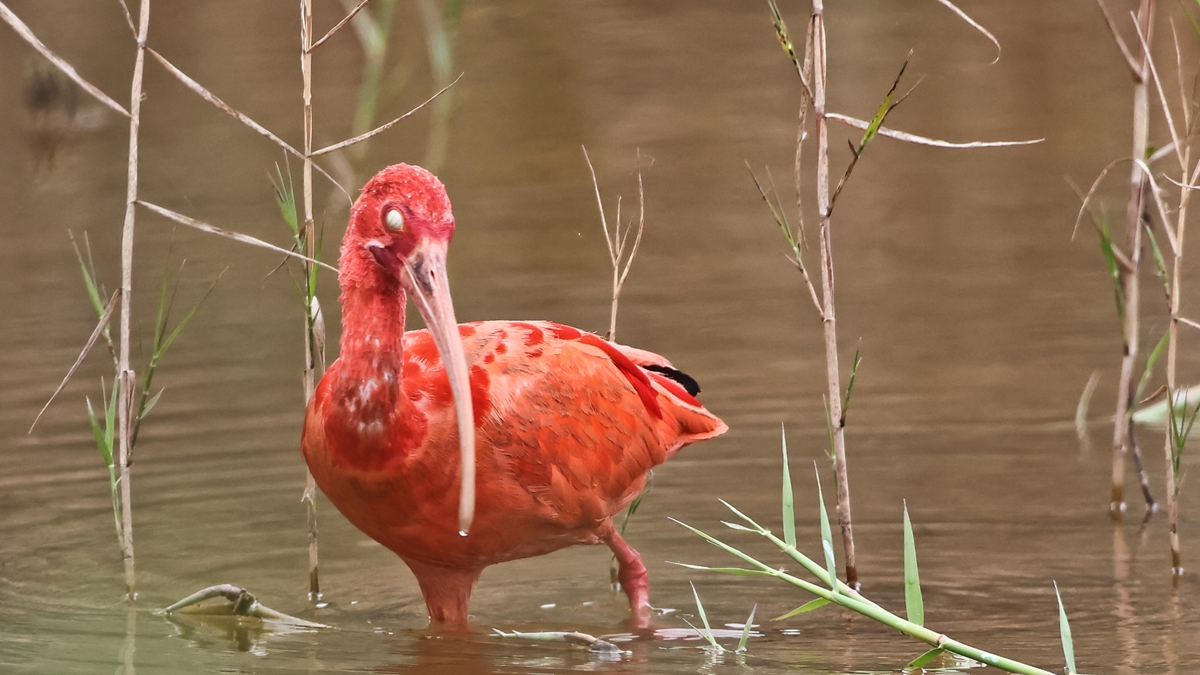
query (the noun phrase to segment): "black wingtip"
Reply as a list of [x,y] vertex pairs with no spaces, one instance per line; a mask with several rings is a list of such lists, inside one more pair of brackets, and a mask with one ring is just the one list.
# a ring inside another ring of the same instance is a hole
[[683,387],[687,393],[693,397],[700,393],[701,389],[698,383],[695,379],[679,370],[665,366],[653,365],[644,365],[644,369],[659,373],[674,381]]

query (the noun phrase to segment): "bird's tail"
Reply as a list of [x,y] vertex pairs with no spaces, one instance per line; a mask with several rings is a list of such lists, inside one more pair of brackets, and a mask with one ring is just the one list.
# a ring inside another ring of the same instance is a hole
[[669,444],[668,458],[686,445],[716,437],[726,432],[729,428],[722,420],[705,408],[695,396],[701,390],[695,380],[672,366],[668,360],[657,354],[623,345],[613,345],[646,373],[658,394],[661,407],[669,425],[677,429],[677,442]]

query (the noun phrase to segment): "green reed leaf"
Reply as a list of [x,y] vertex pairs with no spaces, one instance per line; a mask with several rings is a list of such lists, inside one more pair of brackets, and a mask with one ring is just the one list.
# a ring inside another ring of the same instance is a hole
[[1073,641],[1069,621],[1055,580],[1054,585],[1059,611],[1059,620],[1060,634],[1064,655],[1066,662],[1066,671],[1067,675],[1075,675],[1077,672],[1074,654]]
[[753,622],[757,608],[757,602],[752,608],[751,612],[743,627],[743,632],[735,652],[741,654],[746,653],[747,649],[746,646],[753,626]]
[[824,598],[817,598],[801,606],[782,615],[773,619],[773,621],[779,621],[800,614],[809,612],[829,604],[831,601]]
[[833,546],[832,531],[826,507],[824,502],[822,489],[816,462],[814,460],[814,470],[817,482],[820,517],[821,536],[827,571],[829,575],[829,585],[835,596],[839,593],[837,579],[835,554]]
[[688,582],[693,591],[698,613],[704,627],[703,632],[692,626],[701,636],[705,638],[713,649],[721,652],[725,651],[723,647],[717,643],[714,636],[705,612],[704,608],[694,584]]
[[921,668],[926,665],[946,651],[944,648],[934,648],[919,656],[907,665],[903,670],[908,671]]
[[904,572],[906,615],[909,621],[918,625],[924,626],[924,613],[923,600],[919,577],[915,547],[915,541],[907,506],[905,501],[903,510],[904,540]]
[[790,475],[787,445],[786,440],[786,433],[781,424],[782,452],[783,456],[782,475],[782,510],[784,538],[787,545],[794,548],[796,544],[795,519],[794,509],[793,488]]

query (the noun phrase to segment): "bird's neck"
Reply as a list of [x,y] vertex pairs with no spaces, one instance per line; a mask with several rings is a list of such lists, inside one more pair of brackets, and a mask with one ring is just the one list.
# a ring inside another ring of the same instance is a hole
[[345,288],[341,298],[343,308],[341,346],[338,375],[332,383],[334,399],[342,403],[347,421],[354,418],[363,429],[389,427],[393,416],[406,402],[402,396],[403,350],[406,296],[399,284],[389,279],[393,283]]
[[325,417],[326,440],[338,461],[365,471],[382,470],[399,455],[403,455],[423,439],[424,416],[413,409],[413,404],[403,392],[403,341],[406,298],[398,284],[389,287],[385,285],[344,285],[341,300],[343,306],[341,352],[337,363],[327,376],[328,390]]

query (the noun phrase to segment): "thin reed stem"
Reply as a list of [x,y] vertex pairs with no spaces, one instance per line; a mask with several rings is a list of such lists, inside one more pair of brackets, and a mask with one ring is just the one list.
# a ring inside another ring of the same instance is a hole
[[826,114],[827,50],[822,0],[812,0],[812,51],[813,71],[812,76],[814,117],[817,140],[817,203],[819,220],[822,290],[822,309],[827,373],[829,417],[832,427],[834,465],[837,482],[837,506],[838,522],[842,536],[846,582],[852,589],[859,586],[854,543],[844,434],[845,418],[842,409],[843,396],[841,391],[837,348],[834,272],[830,221],[831,205],[828,134]]
[[[1130,192],[1126,215],[1127,253],[1131,269],[1121,268],[1121,285],[1124,296],[1125,319],[1123,329],[1123,353],[1114,421],[1111,511],[1117,518],[1125,507],[1123,488],[1125,468],[1125,456],[1132,449],[1135,453],[1139,452],[1134,442],[1130,411],[1135,388],[1134,370],[1139,350],[1139,320],[1140,288],[1138,273],[1142,246],[1142,218],[1146,187],[1146,175],[1136,163],[1146,156],[1149,122],[1148,61],[1155,4],[1154,0],[1141,0],[1137,15],[1138,31],[1148,39],[1140,47],[1136,70],[1132,74],[1134,79],[1132,153],[1136,165],[1131,169]],[[1156,508],[1142,470],[1140,474],[1148,511]]]
[[[1170,299],[1170,317],[1166,372],[1168,406],[1175,406],[1176,384],[1176,373],[1181,286],[1181,275],[1186,217],[1191,190],[1182,187],[1177,215],[1176,244],[1173,251],[1172,276]],[[1176,436],[1170,428],[1164,436],[1165,468],[1165,484],[1173,579],[1177,588],[1183,572],[1178,527],[1177,477],[1175,472],[1176,454],[1182,451],[1182,447],[1175,447]],[[1183,158],[1186,167],[1190,161],[1191,151],[1190,146],[1185,149]],[[1170,223],[1164,223],[1164,228],[1170,228]],[[1169,416],[1173,425],[1174,416]]]
[[132,456],[133,403],[137,386],[135,374],[130,365],[133,251],[138,182],[139,136],[145,54],[149,20],[150,0],[141,0],[137,38],[137,51],[131,86],[130,121],[126,206],[122,235],[122,272],[119,359],[117,385],[119,389],[118,400],[119,476],[122,523],[121,545],[128,599],[136,599],[135,559],[134,555],[130,471]]
[[[302,181],[304,207],[303,238],[307,257],[313,259],[315,252],[315,229],[313,216],[312,155],[313,126],[312,91],[313,0],[301,0],[301,67],[303,82],[304,154]],[[307,261],[302,261],[306,290],[304,344],[305,357],[304,374],[304,391],[306,408],[316,387],[316,370],[313,333],[315,314],[312,282],[314,278],[312,265]],[[316,487],[311,471],[306,469],[306,483],[302,501],[306,506],[309,537],[309,598],[314,601],[320,598],[318,532],[317,528],[315,495]]]
[[610,231],[602,201],[594,168],[585,146],[583,150],[592,180],[600,217],[612,268],[612,290],[610,312],[610,328],[605,336],[605,340],[614,341],[620,296],[625,282],[638,251],[644,231],[644,188],[640,162],[640,150],[638,157],[638,173],[639,203],[638,226],[632,246],[627,257],[625,251],[632,225],[632,218],[622,232],[620,208],[621,201],[618,197],[614,228]]

